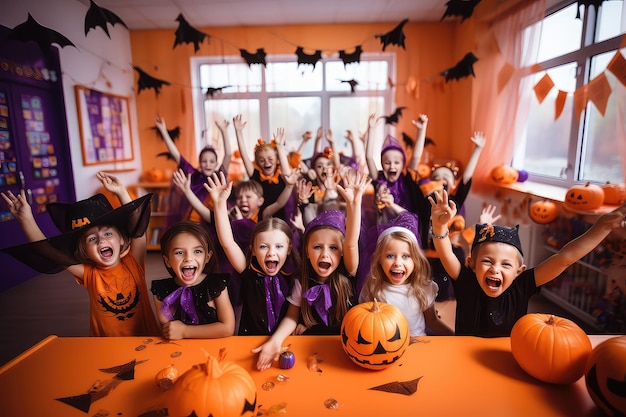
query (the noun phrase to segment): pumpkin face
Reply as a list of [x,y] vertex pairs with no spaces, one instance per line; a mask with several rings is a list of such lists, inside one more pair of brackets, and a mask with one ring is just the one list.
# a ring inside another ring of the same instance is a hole
[[564,204],[569,208],[576,210],[593,210],[598,208],[604,203],[604,191],[601,186],[589,183],[582,185],[575,185],[569,188],[566,195]]
[[558,206],[554,202],[547,200],[541,200],[533,203],[529,208],[529,216],[535,223],[542,224],[546,224],[551,222],[555,220],[559,215],[560,210]]
[[344,317],[341,327],[341,336],[343,349],[351,360],[358,365],[365,368],[376,370],[384,369],[398,360],[404,353],[409,344],[410,338],[408,323],[401,311],[391,304],[381,303],[375,301],[362,303],[351,308]]
[[173,416],[185,416],[194,415],[200,417],[209,417],[254,416],[256,411],[256,389],[254,381],[248,372],[238,365],[230,362],[219,362],[214,357],[209,356],[207,362],[195,365],[178,378],[169,392],[168,415]]
[[602,186],[604,193],[604,204],[611,205],[622,205],[626,200],[626,188],[624,184],[617,184],[608,182]]
[[626,336],[612,337],[602,342],[595,347],[589,359],[587,366],[587,371],[585,376],[586,386],[591,398],[598,407],[609,416],[621,416],[626,415]]
[[516,182],[519,176],[519,172],[514,168],[506,164],[502,164],[495,167],[491,170],[491,179],[495,182],[499,184],[505,185],[512,184]]
[[165,175],[162,169],[154,167],[146,171],[144,175],[145,181],[152,182],[160,182],[164,180],[164,175]]
[[520,318],[513,327],[510,335],[511,351],[516,361],[522,369],[532,376],[542,381],[557,384],[569,384],[574,382],[584,375],[587,363],[592,351],[592,345],[586,333],[576,324],[571,320],[547,314],[531,313]]

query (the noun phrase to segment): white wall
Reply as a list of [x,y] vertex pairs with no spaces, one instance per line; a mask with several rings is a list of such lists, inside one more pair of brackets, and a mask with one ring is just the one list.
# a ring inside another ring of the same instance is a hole
[[[27,20],[29,14],[43,26],[56,30],[72,41],[77,47],[66,46],[60,50],[60,54],[71,156],[77,199],[83,199],[93,195],[100,185],[95,176],[98,171],[103,170],[111,171],[121,170],[115,173],[128,185],[137,182],[141,172],[141,165],[136,112],[130,38],[128,30],[122,25],[109,26],[110,40],[101,28],[91,29],[86,36],[84,30],[84,21],[88,6],[77,0],[21,0],[8,2],[2,5],[0,16],[0,24],[11,29]],[[112,94],[128,97],[130,102],[131,122],[135,160],[131,162],[83,166],[82,155],[74,86],[77,84]]]

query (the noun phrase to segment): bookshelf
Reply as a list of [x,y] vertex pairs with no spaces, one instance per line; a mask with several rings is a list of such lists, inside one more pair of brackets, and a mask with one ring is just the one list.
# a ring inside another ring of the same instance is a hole
[[151,217],[147,232],[147,249],[151,251],[160,251],[159,241],[164,227],[168,211],[170,182],[140,182],[130,186],[136,189],[137,196],[141,196],[149,193],[153,193],[151,204]]

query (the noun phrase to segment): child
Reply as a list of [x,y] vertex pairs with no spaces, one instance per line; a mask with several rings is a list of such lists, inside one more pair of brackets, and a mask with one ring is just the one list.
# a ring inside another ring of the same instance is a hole
[[236,243],[228,216],[227,200],[232,188],[232,183],[226,183],[225,177],[221,172],[220,175],[214,174],[205,185],[215,207],[215,225],[220,243],[235,272],[241,275],[241,290],[242,308],[238,335],[269,335],[273,333],[277,325],[285,315],[289,303],[285,302],[286,296],[290,294],[293,284],[289,276],[292,271],[284,271],[284,267],[290,260],[295,266],[300,262],[292,244],[292,233],[288,224],[280,218],[267,217],[257,223],[252,233],[248,249],[245,253]]
[[48,204],[47,210],[56,226],[62,231],[61,235],[47,239],[37,224],[23,189],[16,197],[10,192],[2,195],[13,215],[19,222],[26,236],[31,243],[3,250],[21,261],[44,273],[54,273],[63,268],[72,274],[77,282],[88,290],[90,301],[90,336],[155,336],[160,334],[151,306],[145,278],[146,230],[150,216],[150,193],[132,202],[126,189],[118,178],[100,171],[97,176],[106,190],[115,194],[123,205],[114,210],[104,195],[100,194],[71,204],[59,203]]
[[534,268],[527,269],[523,261],[522,247],[519,239],[517,226],[513,228],[488,224],[477,224],[470,255],[464,266],[454,254],[447,229],[448,220],[456,214],[456,204],[448,198],[447,192],[435,194],[436,199],[430,198],[432,206],[432,219],[434,244],[446,271],[454,283],[455,294],[457,301],[455,330],[457,335],[471,335],[487,337],[509,336],[512,328],[517,320],[527,313],[528,302],[530,297],[538,292],[540,287],[559,276],[568,267],[594,249],[614,228],[623,227],[626,214],[626,204],[609,213],[603,214],[591,228]]
[[428,260],[419,246],[416,234],[417,228],[417,219],[413,216],[399,216],[378,237],[375,251],[371,263],[371,270],[359,295],[359,302],[366,302],[375,299],[394,305],[400,309],[408,321],[411,336],[423,336],[427,334],[426,329],[438,335],[453,335],[454,331],[439,319],[434,305],[438,289],[437,285],[432,279],[430,273],[431,269]]
[[[339,334],[342,320],[349,309],[356,304],[355,277],[359,261],[358,241],[360,229],[362,195],[369,184],[368,175],[359,174],[353,184],[349,176],[344,177],[345,188],[341,186],[337,188],[347,204],[347,216],[337,210],[325,211],[307,224],[304,235],[303,254],[307,261],[303,262],[300,277],[295,283],[293,290],[288,298],[289,306],[287,314],[267,342],[252,351],[260,354],[256,366],[260,371],[269,368],[274,360],[278,359],[283,341],[291,334],[316,334],[320,335]],[[298,324],[299,314],[302,318],[302,324]]]
[[214,246],[206,228],[194,222],[184,221],[171,226],[161,237],[161,251],[166,268],[172,277],[153,281],[151,289],[163,335],[166,339],[175,340],[186,338],[215,338],[231,336],[234,332],[235,322],[234,312],[228,294],[229,274],[213,274],[216,265]]

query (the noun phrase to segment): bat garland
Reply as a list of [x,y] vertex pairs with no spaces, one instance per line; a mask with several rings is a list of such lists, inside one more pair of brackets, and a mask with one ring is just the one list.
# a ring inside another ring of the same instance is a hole
[[244,49],[240,49],[241,58],[242,57],[250,67],[253,64],[262,64],[265,68],[266,64],[266,54],[263,48],[258,48],[255,53],[251,53]]
[[349,84],[351,91],[351,93],[355,93],[355,87],[359,84],[357,80],[352,79],[350,80],[340,80],[341,83],[345,83]]
[[[170,137],[174,142],[179,138],[180,134],[180,128],[181,127],[177,126],[176,127],[170,130],[170,129],[167,130]],[[157,126],[152,126],[151,129],[154,130],[159,138],[163,139],[163,137],[160,132],[160,131]]]
[[113,26],[118,23],[122,25],[128,29],[128,27],[123,20],[110,10],[100,7],[92,0],[90,0],[90,6],[86,14],[84,25],[85,37],[90,30],[99,27],[101,27],[110,40],[111,37],[108,30],[107,23],[109,23]]
[[312,65],[314,68],[316,64],[322,58],[321,54],[321,50],[316,50],[314,54],[309,54],[311,55],[305,53],[302,47],[297,47],[296,52],[298,65],[305,64]]
[[475,78],[475,74],[473,68],[473,64],[479,60],[472,52],[468,52],[455,66],[447,69],[439,73],[444,76],[447,83],[450,80],[457,80],[457,81],[461,78],[467,77],[471,74]]
[[224,85],[226,86],[218,87],[208,87],[204,94],[205,94],[206,97],[212,97],[217,93],[222,93],[222,90],[233,86],[229,85]]
[[347,64],[354,63],[359,63],[360,61],[360,57],[362,53],[362,47],[359,45],[355,47],[355,51],[349,54],[342,50],[339,51],[339,56],[342,60],[344,64],[344,68]]
[[170,82],[163,80],[158,79],[151,76],[144,71],[138,66],[132,66],[137,71],[139,75],[138,84],[138,94],[143,90],[153,88],[157,97],[163,85],[170,85]]
[[404,49],[406,49],[404,44],[405,36],[403,32],[403,26],[407,23],[409,19],[405,19],[397,25],[392,31],[382,34],[375,35],[375,38],[380,38],[381,43],[383,46],[382,50],[385,51],[385,48],[390,44],[401,46]]
[[402,115],[403,110],[407,108],[407,107],[402,106],[404,107],[398,107],[392,114],[385,116],[380,117],[385,119],[385,124],[389,124],[394,125],[398,123],[399,119]]
[[577,3],[577,11],[576,18],[579,19],[581,18],[580,11],[580,6],[583,5],[587,8],[592,4],[595,8],[596,14],[604,0],[578,0]]
[[209,35],[198,30],[191,26],[185,19],[182,14],[179,14],[176,20],[180,23],[175,33],[175,41],[173,46],[173,50],[178,45],[185,43],[194,43],[194,54],[198,51],[200,47],[199,44],[203,42],[206,37],[210,40],[210,35]]
[[440,20],[441,22],[444,18],[449,17],[459,16],[462,18],[461,23],[468,18],[472,16],[475,8],[481,0],[451,0],[446,3],[447,8]]
[[54,30],[41,25],[28,13],[27,21],[14,27],[8,35],[8,39],[26,42],[32,41],[36,43],[44,54],[47,55],[52,44],[57,44],[62,48],[66,46],[72,46],[77,47],[70,40],[60,33]]

